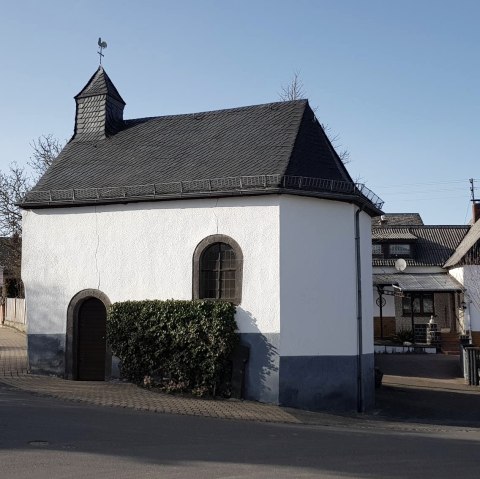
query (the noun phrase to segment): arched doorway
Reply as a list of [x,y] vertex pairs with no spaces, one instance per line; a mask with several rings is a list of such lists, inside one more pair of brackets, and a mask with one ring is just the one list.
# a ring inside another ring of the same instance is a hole
[[105,380],[106,342],[106,309],[104,304],[97,298],[91,297],[84,300],[79,307],[78,317],[76,345],[77,353],[77,380]]
[[76,380],[104,380],[109,378],[111,374],[111,364],[112,356],[111,351],[106,341],[106,323],[107,309],[111,303],[108,297],[101,291],[94,289],[87,289],[79,292],[72,299],[68,307],[67,314],[65,361],[65,378]]

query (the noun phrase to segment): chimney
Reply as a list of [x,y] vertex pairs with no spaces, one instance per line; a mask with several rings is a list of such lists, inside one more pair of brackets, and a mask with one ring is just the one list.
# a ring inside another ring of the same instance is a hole
[[74,140],[81,141],[101,140],[113,135],[123,128],[123,111],[125,103],[105,71],[101,65],[79,94],[75,96],[76,104],[76,112]]
[[474,200],[472,203],[472,224],[476,223],[480,218],[480,203],[478,200]]

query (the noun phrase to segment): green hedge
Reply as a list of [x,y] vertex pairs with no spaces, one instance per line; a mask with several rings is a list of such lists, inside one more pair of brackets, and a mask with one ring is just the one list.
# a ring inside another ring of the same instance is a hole
[[166,301],[147,300],[114,303],[109,309],[107,321],[107,339],[113,354],[120,359],[122,376],[137,382],[152,377],[167,390],[189,390],[199,394],[214,393],[224,378],[228,360],[239,339],[234,318],[235,308],[231,303],[204,300],[186,301],[170,300]]

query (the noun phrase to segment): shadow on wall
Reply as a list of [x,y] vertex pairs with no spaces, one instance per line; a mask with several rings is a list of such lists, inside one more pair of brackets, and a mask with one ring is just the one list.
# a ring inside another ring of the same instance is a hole
[[245,398],[272,403],[278,403],[279,367],[279,341],[280,337],[279,333],[262,333],[258,327],[257,321],[251,313],[237,306],[237,323],[240,327],[240,331],[252,331],[240,333],[242,343],[250,348],[250,354],[246,369],[245,386]]

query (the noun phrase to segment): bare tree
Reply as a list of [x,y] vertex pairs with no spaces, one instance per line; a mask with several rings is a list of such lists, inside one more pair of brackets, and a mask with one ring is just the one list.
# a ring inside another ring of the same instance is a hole
[[41,177],[45,172],[47,168],[51,165],[63,148],[63,144],[51,134],[49,134],[40,136],[37,140],[33,140],[30,144],[33,151],[32,155],[28,164],[33,170],[37,177]]
[[297,70],[294,74],[292,79],[288,85],[281,87],[281,92],[279,92],[279,96],[282,101],[291,101],[305,98],[305,94],[303,82],[301,81],[300,74]]
[[12,162],[7,173],[0,173],[0,235],[10,237],[14,235],[21,235],[21,213],[16,203],[22,200],[31,185],[31,183],[24,169],[15,163]]
[[[301,79],[299,71],[295,71],[289,84],[285,86],[282,85],[279,95],[280,100],[285,101],[291,101],[305,98],[306,96],[303,83]],[[350,163],[350,152],[346,149],[340,149],[341,145],[339,143],[340,139],[338,134],[332,134],[330,126],[320,123],[321,126],[344,165]],[[319,107],[314,107],[312,111],[316,112]]]
[[339,143],[340,139],[339,135],[331,132],[331,128],[326,124],[321,123],[321,126],[329,139],[331,143],[344,165],[351,162],[350,156],[350,152],[346,149],[341,149],[341,144]]
[[33,185],[52,163],[62,148],[62,144],[50,134],[39,137],[31,143],[33,151],[28,164],[32,169],[34,174],[33,178],[29,176],[25,168],[20,166],[16,163],[12,163],[5,172],[0,172],[0,231],[2,254],[2,266],[4,267],[7,279],[2,295],[6,295],[6,289],[12,294],[21,295],[23,289],[21,281],[21,254],[22,232],[22,216],[21,211],[17,204],[22,200]]
[[22,295],[21,276],[21,213],[16,203],[21,201],[30,187],[30,181],[23,168],[14,163],[11,164],[7,173],[0,173],[0,235],[4,237],[0,245],[3,249],[2,253],[6,279],[2,295],[6,295],[7,292],[18,295]]

